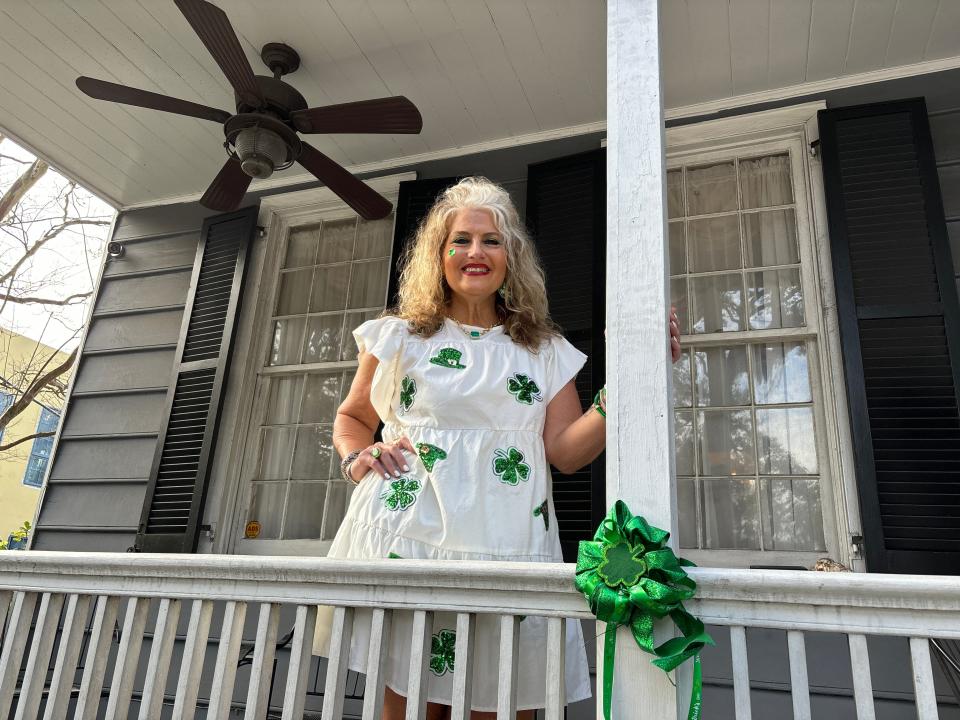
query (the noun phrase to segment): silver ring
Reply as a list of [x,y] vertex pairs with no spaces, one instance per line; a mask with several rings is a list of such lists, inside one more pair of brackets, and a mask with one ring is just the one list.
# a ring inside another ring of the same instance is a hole
[[375,446],[370,452],[371,456],[375,459],[377,459],[381,456],[382,452],[380,448]]

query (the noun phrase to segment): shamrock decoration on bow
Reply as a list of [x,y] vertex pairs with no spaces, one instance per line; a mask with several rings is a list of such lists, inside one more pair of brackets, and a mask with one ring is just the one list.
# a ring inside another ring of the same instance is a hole
[[404,376],[401,381],[400,390],[400,410],[401,414],[407,412],[412,405],[417,391],[415,380],[408,376]]
[[439,461],[447,458],[447,452],[436,446],[426,443],[418,443],[416,446],[420,458],[428,472],[432,472],[435,464]]
[[[668,545],[669,533],[648,524],[644,518],[632,515],[624,502],[617,501],[597,530],[592,541],[580,541],[574,584],[585,596],[591,610],[598,619],[606,623],[604,657],[603,699],[604,719],[609,720],[616,642],[616,630],[619,625],[629,626],[635,640],[641,649],[656,656],[652,664],[668,672],[692,657],[694,661],[694,676],[688,720],[700,718],[702,681],[699,654],[704,645],[715,644],[701,621],[689,614],[681,603],[693,597],[697,585],[682,569],[693,564],[676,556]],[[656,647],[653,632],[654,620],[667,616],[673,619],[681,634]]]
[[545,525],[545,530],[549,531],[549,510],[548,501],[544,500],[540,505],[533,509],[533,517],[542,517]]
[[494,473],[500,478],[501,482],[516,486],[520,480],[527,481],[531,468],[523,462],[525,455],[512,446],[507,450],[497,449],[494,454],[493,467]]
[[508,391],[515,396],[518,401],[525,404],[532,405],[534,401],[542,401],[541,390],[534,380],[523,374],[517,373],[508,379],[507,384]]
[[405,510],[414,504],[418,493],[422,486],[419,480],[401,477],[391,482],[388,488],[384,489],[380,496],[387,508],[394,511],[400,511]]
[[456,636],[455,631],[445,629],[436,634],[432,635],[431,646],[431,657],[429,665],[431,670],[435,675],[442,676],[448,671],[453,671],[455,662],[455,648]]

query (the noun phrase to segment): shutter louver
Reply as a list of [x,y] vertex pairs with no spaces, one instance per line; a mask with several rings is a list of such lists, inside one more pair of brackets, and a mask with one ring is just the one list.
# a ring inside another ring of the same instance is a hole
[[952,276],[942,205],[926,116],[921,100],[820,112],[825,184],[838,302],[868,570],[909,573],[955,573],[960,565],[960,408],[958,404],[958,339],[956,290]]
[[195,550],[216,437],[223,388],[228,370],[233,335],[238,315],[248,248],[256,227],[256,207],[209,218],[204,223],[195,262],[173,374],[165,408],[165,421],[161,429],[138,532],[136,549],[148,552],[191,552]]
[[[527,217],[545,273],[551,316],[562,329],[568,341],[589,357],[577,379],[577,388],[582,406],[587,406],[603,383],[605,360],[603,334],[605,319],[605,152],[599,150],[531,165],[528,170]],[[571,475],[553,474],[553,496],[564,561],[575,562],[579,541],[591,536],[605,514],[605,460],[602,455],[589,466]]]

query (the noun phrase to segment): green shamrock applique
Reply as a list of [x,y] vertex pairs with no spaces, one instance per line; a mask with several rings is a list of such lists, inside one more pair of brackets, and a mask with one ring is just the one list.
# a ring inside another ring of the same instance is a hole
[[467,367],[460,362],[462,356],[462,352],[453,348],[443,348],[439,350],[437,355],[429,359],[430,363],[443,367],[455,369],[464,369]]
[[432,635],[431,648],[430,670],[437,676],[441,676],[445,674],[449,671],[454,671],[455,659],[455,649],[456,635],[455,631],[445,629],[436,634]]
[[518,401],[524,404],[532,405],[535,400],[542,402],[542,396],[541,391],[536,382],[524,374],[517,373],[508,379],[507,384],[508,391],[515,396]]
[[524,454],[512,446],[508,450],[498,449],[494,452],[493,468],[494,472],[502,482],[512,485],[517,485],[520,480],[527,481],[531,468],[523,462]]
[[404,376],[401,381],[400,390],[400,405],[399,412],[402,414],[408,411],[412,405],[417,391],[416,381],[408,376]]
[[548,501],[544,500],[542,504],[533,509],[533,516],[535,517],[539,516],[543,518],[546,530],[549,531],[549,512]]
[[420,458],[428,472],[432,472],[435,465],[438,461],[447,458],[447,452],[436,446],[426,443],[418,443],[416,447]]
[[394,511],[402,511],[407,509],[413,505],[422,486],[418,480],[402,477],[391,482],[388,488],[384,489],[380,496],[387,508]]
[[613,589],[618,587],[629,588],[636,584],[641,576],[648,568],[642,556],[646,550],[642,544],[635,548],[631,548],[627,543],[622,542],[604,547],[602,561],[597,570],[598,574],[607,586]]

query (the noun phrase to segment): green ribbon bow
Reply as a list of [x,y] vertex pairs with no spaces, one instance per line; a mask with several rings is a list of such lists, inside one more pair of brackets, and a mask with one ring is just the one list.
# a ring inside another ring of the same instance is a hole
[[[694,676],[688,720],[699,720],[701,705],[702,681],[699,654],[704,645],[715,644],[701,621],[689,614],[681,603],[693,597],[697,585],[683,570],[693,564],[676,556],[667,545],[670,533],[651,525],[642,517],[632,515],[624,502],[618,500],[597,530],[592,541],[580,541],[574,585],[585,595],[591,611],[600,620],[607,623],[604,651],[603,705],[605,720],[610,720],[610,713],[617,628],[621,625],[629,626],[636,641],[642,650],[656,656],[652,663],[668,673],[690,658],[694,658]],[[653,630],[654,620],[670,615],[681,634],[655,647]]]

